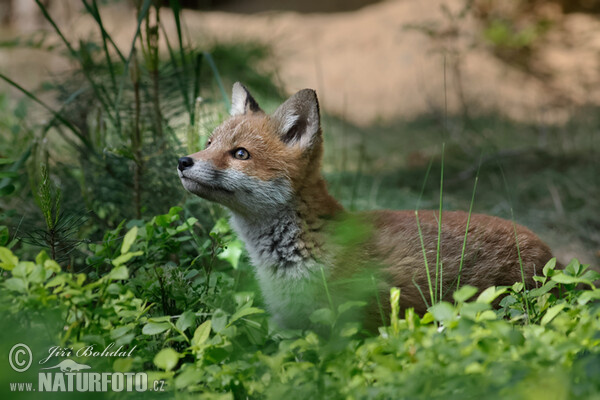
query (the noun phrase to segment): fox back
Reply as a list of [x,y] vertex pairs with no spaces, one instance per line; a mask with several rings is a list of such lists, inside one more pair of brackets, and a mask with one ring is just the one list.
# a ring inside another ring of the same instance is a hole
[[[495,217],[475,214],[471,215],[465,251],[461,251],[469,217],[466,213],[445,211],[441,216],[432,211],[381,211],[349,213],[329,194],[320,171],[323,149],[319,107],[316,93],[309,89],[301,90],[286,101],[271,115],[265,114],[245,87],[237,82],[233,87],[231,117],[214,130],[203,151],[179,159],[178,173],[185,189],[205,199],[221,204],[230,210],[232,227],[246,244],[266,304],[276,321],[285,327],[302,328],[308,326],[311,312],[328,305],[333,292],[337,301],[364,300],[368,305],[362,318],[370,327],[382,322],[380,316],[389,314],[389,303],[377,304],[374,299],[388,299],[390,286],[401,288],[400,309],[411,308],[422,314],[428,308],[420,293],[429,291],[428,266],[440,266],[439,286],[434,290],[447,300],[459,283],[473,285],[481,290],[494,285],[510,285],[517,281],[534,286],[533,276],[552,256],[550,250],[537,236],[526,228]],[[441,245],[438,253],[438,223],[441,219]]]

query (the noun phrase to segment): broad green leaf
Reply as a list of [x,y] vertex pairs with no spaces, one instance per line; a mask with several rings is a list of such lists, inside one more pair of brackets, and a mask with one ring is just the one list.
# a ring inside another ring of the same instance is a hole
[[239,240],[234,240],[227,244],[227,246],[218,256],[219,259],[227,261],[235,269],[237,269],[240,257],[242,253],[243,247],[243,243]]
[[443,301],[430,307],[428,310],[433,316],[437,321],[445,321],[453,319],[455,314],[455,310],[453,306],[447,302]]
[[50,281],[46,283],[45,287],[49,288],[52,287],[58,286],[65,283],[67,279],[67,275],[65,274],[59,274],[51,279]]
[[491,310],[485,310],[478,315],[477,318],[478,321],[491,320],[496,320],[497,318],[497,316],[495,312]]
[[484,303],[489,304],[493,302],[497,297],[505,293],[507,289],[505,288],[498,289],[494,286],[493,286],[484,290],[478,297],[476,301],[480,303]]
[[465,302],[477,293],[478,289],[474,287],[469,285],[465,285],[453,293],[453,297],[456,302],[461,303]]
[[203,371],[199,369],[194,368],[192,363],[192,367],[185,368],[182,373],[178,374],[175,380],[175,387],[178,389],[184,389],[200,381],[204,375]]
[[154,335],[159,334],[166,331],[171,328],[171,324],[167,322],[161,322],[157,323],[153,322],[149,322],[143,327],[142,332],[143,334],[150,335]]
[[529,293],[530,297],[538,297],[550,291],[554,288],[555,288],[557,284],[555,281],[551,281],[538,288],[532,289]]
[[364,301],[348,301],[338,306],[338,314],[342,314],[354,308],[360,308],[365,306],[368,304]]
[[174,206],[169,209],[168,215],[172,217],[179,217],[179,213],[184,210],[183,209],[183,208],[179,206]]
[[29,275],[28,280],[33,283],[41,283],[45,280],[46,274],[46,272],[42,265],[36,264],[35,263],[33,269]]
[[129,275],[128,270],[126,266],[118,266],[111,270],[109,274],[107,276],[108,279],[118,280],[122,280],[130,278],[129,277]]
[[575,276],[579,275],[579,273],[581,269],[581,264],[578,259],[573,258],[565,268],[565,271],[570,272],[571,275]]
[[0,268],[7,270],[13,270],[18,263],[18,259],[9,249],[4,247],[0,247]]
[[160,351],[154,358],[154,363],[157,367],[166,371],[171,371],[178,363],[181,356],[178,352],[171,348],[165,348]]
[[554,281],[561,284],[571,284],[584,283],[588,282],[580,277],[579,277],[563,274],[565,273],[560,272],[558,273],[557,273],[551,277],[552,281]]
[[138,232],[138,228],[139,227],[135,226],[129,230],[124,237],[123,242],[121,248],[121,254],[123,255],[129,252],[130,249],[132,245],[137,237]]
[[556,264],[556,258],[551,258],[546,264],[543,269],[543,275],[548,277],[549,276],[551,275],[551,270],[552,272],[555,270]]
[[117,339],[124,335],[132,330],[132,326],[123,326],[113,329],[110,333],[110,337],[113,339]]
[[211,232],[213,232],[221,234],[225,234],[231,231],[231,229],[226,219],[224,218],[220,218],[215,224],[212,229]]
[[138,251],[134,252],[129,252],[121,255],[114,259],[112,262],[113,265],[118,266],[127,262],[132,258],[143,254],[143,252],[141,251]]
[[257,308],[253,307],[249,307],[238,311],[232,315],[229,322],[227,326],[229,326],[239,319],[249,315],[257,314],[261,314],[264,313],[264,310]]
[[335,316],[332,310],[328,308],[322,308],[314,311],[310,316],[310,320],[312,323],[326,325],[333,325],[335,321]]
[[219,333],[220,332],[227,326],[228,314],[224,311],[222,309],[218,309],[214,311],[211,321],[212,321],[212,328],[215,332]]
[[476,320],[479,313],[483,312],[490,309],[490,305],[486,303],[471,302],[462,305],[460,309],[460,315],[465,318],[471,319],[472,320]]
[[564,309],[566,305],[564,304],[558,304],[548,309],[545,314],[540,323],[543,327],[544,326],[550,322]]
[[61,268],[59,264],[55,261],[51,259],[47,259],[44,263],[43,265],[45,270],[50,271],[55,273],[59,273],[61,270]]
[[39,265],[44,265],[44,262],[50,258],[47,254],[45,250],[41,250],[36,257],[35,262]]
[[194,312],[188,310],[181,314],[176,323],[176,327],[181,331],[183,332],[184,331],[194,324],[196,317]]
[[130,371],[133,365],[134,360],[131,356],[130,358],[117,358],[114,362],[112,368],[114,372],[120,372],[124,373]]
[[592,290],[589,290],[584,292],[579,296],[577,300],[578,304],[583,305],[587,304],[589,301],[594,300],[600,300],[600,289],[596,289]]
[[512,285],[511,289],[516,293],[520,293],[523,290],[524,286],[523,282],[516,282]]
[[7,289],[15,291],[22,293],[26,293],[27,291],[27,285],[25,281],[23,279],[14,277],[10,278],[5,281],[4,285]]
[[199,326],[195,331],[192,340],[192,345],[196,347],[201,346],[209,338],[211,329],[211,320],[207,320]]

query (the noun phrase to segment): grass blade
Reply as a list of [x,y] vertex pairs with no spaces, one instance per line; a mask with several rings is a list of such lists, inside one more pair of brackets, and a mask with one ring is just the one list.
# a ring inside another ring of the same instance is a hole
[[[137,23],[136,30],[132,39],[129,53],[126,59],[122,76],[120,81],[118,90],[116,98],[114,104],[114,109],[117,110],[119,109],[120,103],[124,89],[124,85],[128,75],[129,67],[131,60],[135,53],[135,44],[140,34],[141,26],[145,18],[149,11],[152,1],[153,0],[145,0],[143,4],[139,14]],[[118,111],[116,117],[117,128],[119,132],[121,129],[121,123],[119,114]]]
[[470,204],[465,232],[461,253],[460,261],[457,279],[457,285],[456,290],[460,289],[460,279],[464,261],[464,256],[466,248],[467,239],[470,223],[472,212],[475,196],[477,186],[478,182],[481,165],[481,156],[480,158],[479,167],[478,167],[476,175]]
[[206,58],[211,69],[214,75],[216,80],[228,112],[230,111],[231,105],[226,91],[225,90],[224,86],[217,68],[213,58],[211,54],[207,52],[203,52],[204,57]]
[[59,113],[53,109],[32,93],[27,90],[0,72],[0,79],[2,79],[15,88],[22,92],[26,96],[43,107],[45,109],[51,113],[54,117],[68,128],[85,144],[87,148],[91,149],[93,148],[91,144],[83,134],[70,122],[66,119]]
[[439,205],[438,228],[438,232],[436,254],[436,264],[435,268],[436,274],[435,278],[436,280],[436,294],[438,288],[437,286],[439,282],[439,300],[441,301],[443,297],[443,286],[442,282],[443,276],[443,267],[441,261],[441,246],[442,220],[443,198],[443,188],[444,166],[445,143],[442,144],[441,167],[440,188]]

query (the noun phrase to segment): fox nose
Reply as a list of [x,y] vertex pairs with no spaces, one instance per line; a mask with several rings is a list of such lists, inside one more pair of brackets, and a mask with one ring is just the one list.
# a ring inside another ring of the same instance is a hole
[[194,165],[194,161],[192,158],[188,157],[180,157],[178,163],[178,169],[181,171],[183,171],[188,168]]

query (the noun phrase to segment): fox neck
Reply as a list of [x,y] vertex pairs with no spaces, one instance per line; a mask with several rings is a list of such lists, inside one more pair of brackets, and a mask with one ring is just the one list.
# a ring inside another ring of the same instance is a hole
[[343,211],[343,207],[327,192],[325,181],[319,176],[314,179],[307,179],[306,183],[295,191],[295,195],[290,202],[265,214],[257,215],[245,215],[232,211],[231,223],[233,228],[245,243],[253,263],[257,269],[280,276],[301,276],[307,274],[314,265],[321,264],[327,264],[327,257],[323,247],[326,223],[339,213]]

